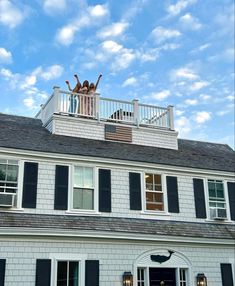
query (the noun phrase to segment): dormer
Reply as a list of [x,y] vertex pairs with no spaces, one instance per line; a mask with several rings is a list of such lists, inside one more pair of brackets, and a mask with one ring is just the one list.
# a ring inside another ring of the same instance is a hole
[[119,100],[101,97],[99,93],[89,94],[83,94],[64,91],[58,87],[54,87],[53,93],[45,104],[41,106],[41,109],[35,117],[41,119],[43,126],[49,130],[53,134],[101,140],[114,141],[147,146],[160,147],[170,149],[178,149],[177,137],[178,133],[174,129],[173,106],[161,107],[152,105],[142,104],[138,100],[134,99],[130,101]]

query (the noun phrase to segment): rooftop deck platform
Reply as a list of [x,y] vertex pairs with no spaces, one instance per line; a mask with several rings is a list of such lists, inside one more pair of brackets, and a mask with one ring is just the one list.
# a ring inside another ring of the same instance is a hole
[[92,139],[99,140],[109,140],[130,143],[139,145],[159,147],[173,149],[178,149],[177,137],[178,133],[174,131],[173,106],[161,107],[152,105],[142,104],[137,100],[128,101],[105,98],[101,97],[99,93],[91,94],[81,94],[64,91],[55,86],[53,93],[46,103],[40,107],[42,108],[35,117],[41,119],[43,126],[49,130],[53,134]]
[[114,122],[127,125],[132,125],[149,127],[154,128],[162,128],[170,130],[174,130],[173,110],[173,106],[161,107],[152,105],[142,104],[137,100],[127,101],[104,98],[97,93],[88,95],[89,94],[81,94],[64,91],[57,87],[55,87],[53,93],[46,103],[40,107],[42,108],[35,117],[41,119],[45,126],[53,114],[69,115],[84,118],[91,119],[99,121]]

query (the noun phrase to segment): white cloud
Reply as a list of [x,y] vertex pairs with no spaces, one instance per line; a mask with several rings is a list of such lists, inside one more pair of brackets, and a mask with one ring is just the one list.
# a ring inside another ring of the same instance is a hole
[[175,3],[177,4],[172,4],[167,7],[167,12],[170,14],[168,15],[174,16],[179,14],[189,6],[196,3],[198,1],[196,0],[179,0],[179,1]]
[[122,85],[123,87],[130,86],[135,86],[137,83],[137,79],[135,77],[131,77],[127,79],[126,79]]
[[66,0],[44,0],[43,7],[44,11],[48,14],[51,15],[58,12],[63,12],[66,8],[66,4],[67,6]]
[[107,15],[108,14],[108,10],[106,6],[104,5],[97,5],[95,6],[89,7],[88,10],[92,18],[93,17],[103,17]]
[[185,104],[190,105],[197,105],[198,104],[198,100],[196,99],[187,99],[186,101],[185,99]]
[[88,9],[83,12],[83,15],[78,15],[78,17],[77,18],[72,20],[69,24],[65,25],[59,29],[57,30],[55,38],[58,43],[62,45],[68,46],[72,44],[73,43],[75,38],[75,34],[79,32],[82,28],[88,27],[92,25],[96,25],[98,22],[99,17],[100,19],[104,17],[108,14],[108,10],[106,6],[104,5],[97,5],[95,6],[91,6],[87,8]]
[[200,124],[201,123],[203,123],[211,119],[211,116],[209,112],[205,111],[200,111],[198,112],[197,112],[195,117],[195,121]]
[[46,68],[46,69],[42,71],[40,75],[41,77],[42,78],[47,81],[50,80],[58,78],[62,75],[63,71],[64,70],[62,66],[58,65],[53,65]]
[[124,46],[120,45],[114,41],[110,41],[112,40],[108,41],[104,41],[101,45],[103,49],[109,53],[117,53],[123,49],[123,47]]
[[175,129],[180,133],[178,134],[182,137],[188,137],[188,136],[192,129],[191,123],[189,119],[185,116],[181,116],[181,117],[175,120]]
[[193,17],[190,13],[188,13],[186,14],[179,19],[180,23],[182,24],[185,29],[196,30],[198,30],[202,28],[202,25],[197,18]]
[[195,91],[199,90],[211,84],[207,81],[198,81],[196,82],[195,82],[191,85],[190,90]]
[[184,114],[185,111],[176,109],[175,112],[176,116],[182,116],[180,115]]
[[187,80],[195,80],[199,78],[199,77],[195,71],[189,68],[185,67],[183,68],[181,68],[174,70],[171,71],[170,76],[172,80],[184,79]]
[[200,94],[199,98],[205,101],[209,100],[210,98],[211,100],[211,96],[207,94]]
[[120,53],[119,53],[115,59],[114,63],[111,66],[112,70],[114,71],[118,71],[124,69],[125,69],[133,62],[136,57],[135,53],[130,49],[123,48]]
[[230,101],[234,101],[235,98],[234,95],[230,95],[225,98]]
[[24,12],[23,12],[20,10],[8,0],[0,0],[0,23],[10,28],[14,28],[19,25],[21,24],[25,17]]
[[35,107],[35,100],[31,97],[27,97],[29,98],[25,98],[23,101],[24,105],[30,109],[34,109]]
[[177,38],[182,35],[181,34],[178,30],[170,29],[166,29],[160,26],[157,26],[151,33],[152,37],[154,38],[157,43],[160,43],[165,41],[169,39],[176,38]]
[[129,24],[125,22],[116,22],[118,23],[114,23],[109,26],[106,27],[99,31],[97,34],[98,37],[104,39],[104,38],[113,37],[121,36],[124,32],[128,26]]
[[13,77],[14,76],[12,72],[10,70],[2,68],[0,71],[0,73],[4,78],[8,79]]
[[11,63],[12,61],[12,56],[11,52],[6,50],[5,48],[1,47],[0,48],[0,63]]
[[162,90],[162,91],[157,93],[153,93],[151,97],[157,100],[161,101],[165,99],[171,95],[171,92],[168,90]]

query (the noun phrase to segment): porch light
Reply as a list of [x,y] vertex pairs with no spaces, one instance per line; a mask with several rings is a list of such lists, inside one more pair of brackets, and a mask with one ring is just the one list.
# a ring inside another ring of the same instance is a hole
[[197,280],[197,286],[207,286],[207,279],[205,275],[203,274],[205,273],[198,273],[196,278]]
[[131,272],[124,272],[123,277],[123,286],[133,286],[133,276]]

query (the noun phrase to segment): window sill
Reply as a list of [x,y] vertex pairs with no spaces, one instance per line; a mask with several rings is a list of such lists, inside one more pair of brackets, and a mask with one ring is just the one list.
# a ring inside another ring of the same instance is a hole
[[87,216],[100,215],[101,213],[97,211],[93,210],[89,211],[83,210],[85,211],[79,210],[67,210],[65,213],[69,215],[80,215]]
[[24,208],[20,208],[12,207],[13,208],[0,207],[0,211],[3,212],[24,212]]
[[149,218],[159,219],[160,216],[163,219],[169,219],[170,217],[170,213],[166,212],[159,212],[155,211],[157,212],[151,211],[141,211],[140,213],[141,215],[151,217]]
[[235,222],[233,221],[228,219],[222,220],[210,219],[208,218],[204,220],[209,223],[215,223],[226,224],[230,224]]

